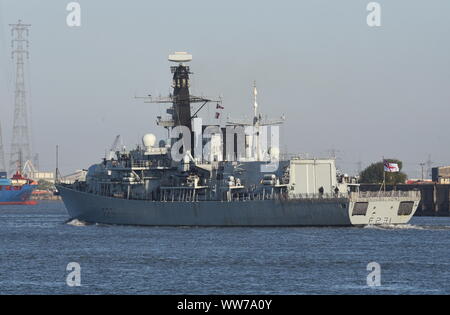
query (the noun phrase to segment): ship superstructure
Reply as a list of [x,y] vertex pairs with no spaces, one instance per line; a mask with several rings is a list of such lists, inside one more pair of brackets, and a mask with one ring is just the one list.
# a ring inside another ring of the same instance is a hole
[[[375,224],[396,224],[407,223],[416,211],[420,197],[419,192],[390,192],[364,193],[359,191],[357,184],[348,183],[345,177],[338,176],[334,159],[322,159],[280,158],[277,127],[284,121],[284,117],[273,120],[264,119],[258,111],[256,84],[253,88],[253,119],[229,119],[226,125],[203,125],[199,112],[207,103],[220,101],[189,95],[189,67],[185,64],[193,59],[188,53],[178,53],[169,56],[169,60],[178,64],[172,68],[173,78],[173,93],[166,98],[148,98],[147,102],[172,103],[167,111],[168,117],[158,117],[157,124],[167,129],[169,137],[158,142],[154,134],[144,134],[142,145],[130,151],[120,150],[100,163],[90,167],[85,180],[68,185],[61,184],[57,186],[71,217],[90,222],[114,224],[189,226],[341,226]],[[192,103],[202,104],[192,113]]]

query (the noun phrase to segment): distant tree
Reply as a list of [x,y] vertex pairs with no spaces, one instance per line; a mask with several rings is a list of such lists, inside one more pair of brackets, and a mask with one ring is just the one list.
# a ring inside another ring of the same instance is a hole
[[[372,164],[365,169],[360,173],[360,177],[359,182],[362,183],[374,183],[378,184],[383,182],[384,171],[384,167],[383,162],[378,162]],[[385,159],[391,163],[397,163],[401,171],[397,173],[390,173],[386,172],[386,184],[394,184],[403,183],[407,180],[407,176],[405,173],[401,172],[403,164],[402,161],[395,159]]]
[[39,180],[37,189],[42,190],[51,190],[51,191],[55,190],[54,184],[48,181],[44,180]]

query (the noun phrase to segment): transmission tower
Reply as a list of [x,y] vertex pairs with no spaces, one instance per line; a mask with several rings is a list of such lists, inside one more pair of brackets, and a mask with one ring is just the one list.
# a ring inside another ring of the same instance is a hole
[[28,111],[26,101],[25,78],[24,60],[29,58],[29,54],[28,50],[29,44],[28,39],[30,24],[24,24],[19,20],[17,24],[10,24],[12,38],[12,58],[15,62],[16,67],[15,88],[14,116],[12,140],[11,144],[10,161],[9,168],[11,172],[15,172],[18,165],[22,164],[23,160],[28,161],[32,159],[30,140],[30,136],[28,124]]
[[4,150],[3,146],[2,137],[1,122],[0,124],[0,172],[2,171],[6,171],[6,168],[4,156]]
[[424,172],[424,168],[426,164],[427,163],[422,163],[424,162],[418,164],[421,166],[421,181],[424,181],[425,176]]
[[361,160],[360,160],[356,163],[357,165],[357,171],[358,175],[361,174],[362,170],[362,164],[363,164]]

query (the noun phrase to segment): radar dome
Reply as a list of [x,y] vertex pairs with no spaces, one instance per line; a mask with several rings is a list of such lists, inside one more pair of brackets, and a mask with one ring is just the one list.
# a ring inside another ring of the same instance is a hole
[[142,139],[143,144],[144,146],[147,150],[151,148],[155,145],[156,141],[156,136],[154,134],[148,133],[150,134],[145,134]]

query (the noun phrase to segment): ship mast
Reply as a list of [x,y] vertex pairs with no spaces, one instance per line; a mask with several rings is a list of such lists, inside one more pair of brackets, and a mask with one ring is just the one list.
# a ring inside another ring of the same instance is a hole
[[257,118],[257,106],[258,108],[257,101],[257,94],[256,81],[254,81],[254,86],[253,90],[254,98],[254,106],[253,104],[254,110],[254,119]]
[[259,140],[260,130],[259,120],[257,114],[257,110],[258,106],[257,101],[257,94],[256,81],[254,81],[253,91],[254,99],[254,103],[253,105],[254,109],[254,113],[253,124],[255,129],[253,135],[253,142],[255,146],[256,156],[256,160],[259,161],[261,160],[261,153]]
[[173,74],[173,85],[172,83],[173,91],[173,108],[172,117],[174,121],[174,126],[187,126],[191,131],[191,108],[190,103],[191,103],[189,87],[190,87],[190,82],[189,78],[190,70],[188,66],[184,65],[184,62],[189,62],[192,60],[192,56],[185,53],[178,53],[169,56],[169,61],[178,63],[178,65],[170,68]]
[[256,81],[254,81],[253,86],[253,118],[250,122],[248,119],[228,119],[227,124],[234,126],[252,127],[251,138],[251,145],[254,149],[254,154],[253,158],[257,161],[262,161],[264,157],[261,151],[261,141],[260,137],[261,133],[261,126],[279,125],[283,124],[285,119],[284,115],[278,119],[273,119],[269,120],[267,119],[263,119],[262,115],[258,113],[258,108],[257,97],[258,93],[256,85]]
[[[171,129],[178,126],[185,126],[192,130],[192,119],[197,117],[197,114],[209,103],[214,102],[218,104],[223,103],[220,98],[215,100],[191,95],[189,90],[190,86],[190,80],[189,75],[192,73],[186,63],[192,61],[192,55],[185,52],[177,52],[174,54],[170,54],[168,60],[171,62],[177,63],[177,65],[171,67],[171,71],[173,74],[173,84],[172,82],[173,93],[166,97],[161,97],[153,98],[150,94],[148,97],[144,97],[146,103],[167,104],[172,103],[171,107],[167,109],[168,118],[157,117],[157,125],[166,128],[169,135]],[[193,103],[201,103],[198,109],[192,114],[191,107]],[[194,152],[193,141],[191,151]]]

